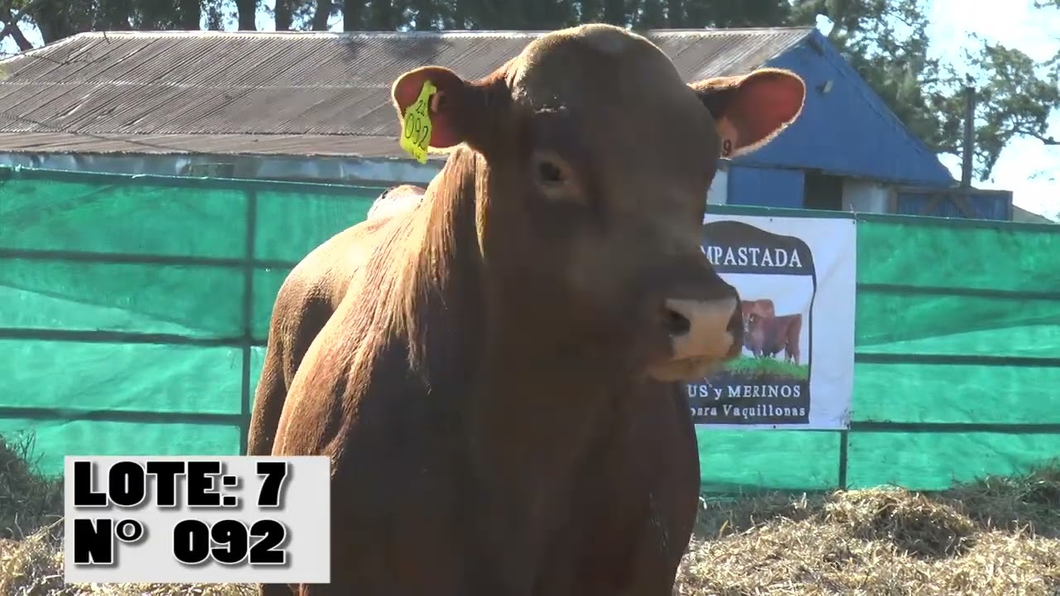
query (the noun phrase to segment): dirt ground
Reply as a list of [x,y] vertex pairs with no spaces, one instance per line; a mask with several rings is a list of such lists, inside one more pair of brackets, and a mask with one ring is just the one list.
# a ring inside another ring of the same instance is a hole
[[[777,494],[754,497],[703,500],[697,531],[681,569],[675,593],[684,596],[821,595],[1060,596],[1060,465],[1044,467],[1020,478],[989,478],[942,493],[925,494],[896,489],[876,489],[812,495]],[[250,585],[63,585],[61,485],[34,475],[23,459],[26,446],[9,448],[0,440],[0,596],[151,595],[251,596],[258,591]]]

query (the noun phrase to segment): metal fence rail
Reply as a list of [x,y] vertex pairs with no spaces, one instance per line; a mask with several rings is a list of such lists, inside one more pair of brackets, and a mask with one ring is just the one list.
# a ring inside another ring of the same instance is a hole
[[[157,424],[185,424],[239,427],[239,445],[230,445],[230,452],[241,452],[246,442],[254,387],[254,350],[264,348],[266,338],[255,332],[255,324],[268,314],[255,311],[255,301],[272,300],[271,290],[256,285],[255,276],[261,273],[284,274],[295,265],[295,260],[259,259],[256,254],[259,231],[259,192],[287,194],[294,201],[305,195],[344,197],[356,192],[360,198],[379,194],[383,188],[356,188],[328,185],[91,174],[0,168],[0,217],[5,217],[5,197],[11,181],[19,181],[25,189],[40,184],[73,182],[106,188],[145,185],[181,193],[223,190],[246,201],[242,224],[244,248],[242,258],[144,254],[57,249],[44,245],[32,248],[7,246],[0,235],[0,285],[5,264],[14,262],[67,263],[72,267],[94,265],[144,265],[156,267],[216,268],[242,273],[239,333],[229,336],[204,337],[112,329],[68,329],[7,325],[0,317],[0,341],[141,344],[172,346],[227,347],[240,350],[240,380],[239,414],[226,413],[158,411],[145,402],[143,409],[104,409],[31,405],[23,397],[34,388],[0,383],[0,420],[41,421],[79,421]],[[1025,421],[969,420],[957,422],[910,421],[863,418],[854,415],[848,431],[833,432],[838,442],[835,488],[847,488],[851,436],[860,433],[948,434],[992,433],[1010,436],[1060,436],[1060,415],[1050,420]],[[994,230],[1005,242],[1026,235],[1048,235],[1049,242],[1060,250],[1060,227],[1019,223],[725,206],[710,208],[713,212],[727,214],[853,218],[866,223],[897,224],[907,229],[946,230]],[[859,280],[856,293],[878,296],[922,297],[926,299],[993,300],[1010,302],[1015,306],[1029,300],[1060,302],[1060,284],[1047,283],[1035,288],[1013,287],[1002,279],[996,287],[964,287],[956,284],[933,286],[905,283],[900,279],[861,282],[862,254],[871,254],[872,246],[859,247]],[[855,365],[958,365],[984,367],[1060,368],[1060,350],[1049,356],[1014,353],[921,353],[879,352],[858,344],[855,355]],[[1060,337],[1049,339],[1053,330],[1060,330],[1060,307],[1040,320],[1046,339],[1060,345]],[[767,481],[748,482],[746,488],[772,488]],[[859,311],[857,317],[859,326],[873,314]],[[324,226],[319,236],[319,242],[331,234]],[[1055,453],[1041,453],[1042,459],[1060,455],[1060,449]],[[1025,387],[1013,386],[1008,391],[1024,391]],[[0,311],[16,307],[0,303]],[[855,394],[855,412],[858,406],[859,394]],[[1060,407],[1060,395],[1052,402]]]

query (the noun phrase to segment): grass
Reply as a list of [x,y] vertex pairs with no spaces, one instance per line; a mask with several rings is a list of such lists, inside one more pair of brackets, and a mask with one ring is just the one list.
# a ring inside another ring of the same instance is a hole
[[[892,488],[794,495],[777,493],[729,498],[704,498],[692,544],[680,570],[675,593],[684,596],[821,595],[1060,596],[1060,466],[1059,462],[1016,477],[991,477],[944,492],[928,494]],[[60,522],[62,484],[34,476],[29,457],[31,442],[4,443],[0,437],[0,520],[17,521],[9,539],[0,541],[0,596],[151,595],[253,596],[258,591],[251,585],[63,585],[62,526]]]
[[61,480],[41,476],[36,469],[39,458],[35,456],[35,437],[28,433],[15,436],[9,440],[0,437],[0,540],[22,539],[46,524],[53,522],[61,516],[63,507],[63,488]]
[[766,357],[758,358],[743,355],[726,364],[724,370],[744,378],[753,379],[757,377],[766,377],[772,379],[809,380],[809,366],[805,364],[797,365],[792,362],[772,357]]

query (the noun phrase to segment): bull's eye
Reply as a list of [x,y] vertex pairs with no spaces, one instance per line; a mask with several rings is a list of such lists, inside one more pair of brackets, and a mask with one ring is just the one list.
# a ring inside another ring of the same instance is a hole
[[548,201],[571,202],[581,202],[581,195],[576,173],[565,159],[551,151],[539,150],[533,155],[528,173],[539,191]]
[[556,164],[548,160],[538,161],[537,168],[537,173],[540,181],[549,184],[558,184],[564,182],[564,177],[562,172]]
[[541,152],[534,156],[533,164],[534,172],[538,183],[547,188],[553,189],[562,187],[569,182],[571,177],[569,169],[566,163],[559,157],[549,152]]

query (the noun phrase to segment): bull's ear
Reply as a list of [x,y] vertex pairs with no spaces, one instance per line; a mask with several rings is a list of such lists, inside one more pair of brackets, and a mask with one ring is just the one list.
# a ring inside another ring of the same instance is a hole
[[694,82],[689,85],[696,93],[715,119],[722,142],[722,157],[734,157],[751,152],[765,145],[798,117],[802,110],[806,93],[805,82],[796,74],[784,69],[763,68],[743,76],[717,77]]
[[489,88],[492,80],[468,82],[449,69],[438,66],[425,66],[406,72],[396,79],[391,90],[392,100],[400,122],[408,108],[418,100],[425,84],[429,82],[435,90],[428,100],[432,129],[428,146],[441,149],[449,148],[464,142],[475,144],[480,141],[484,121],[488,121],[483,112],[489,103]]

